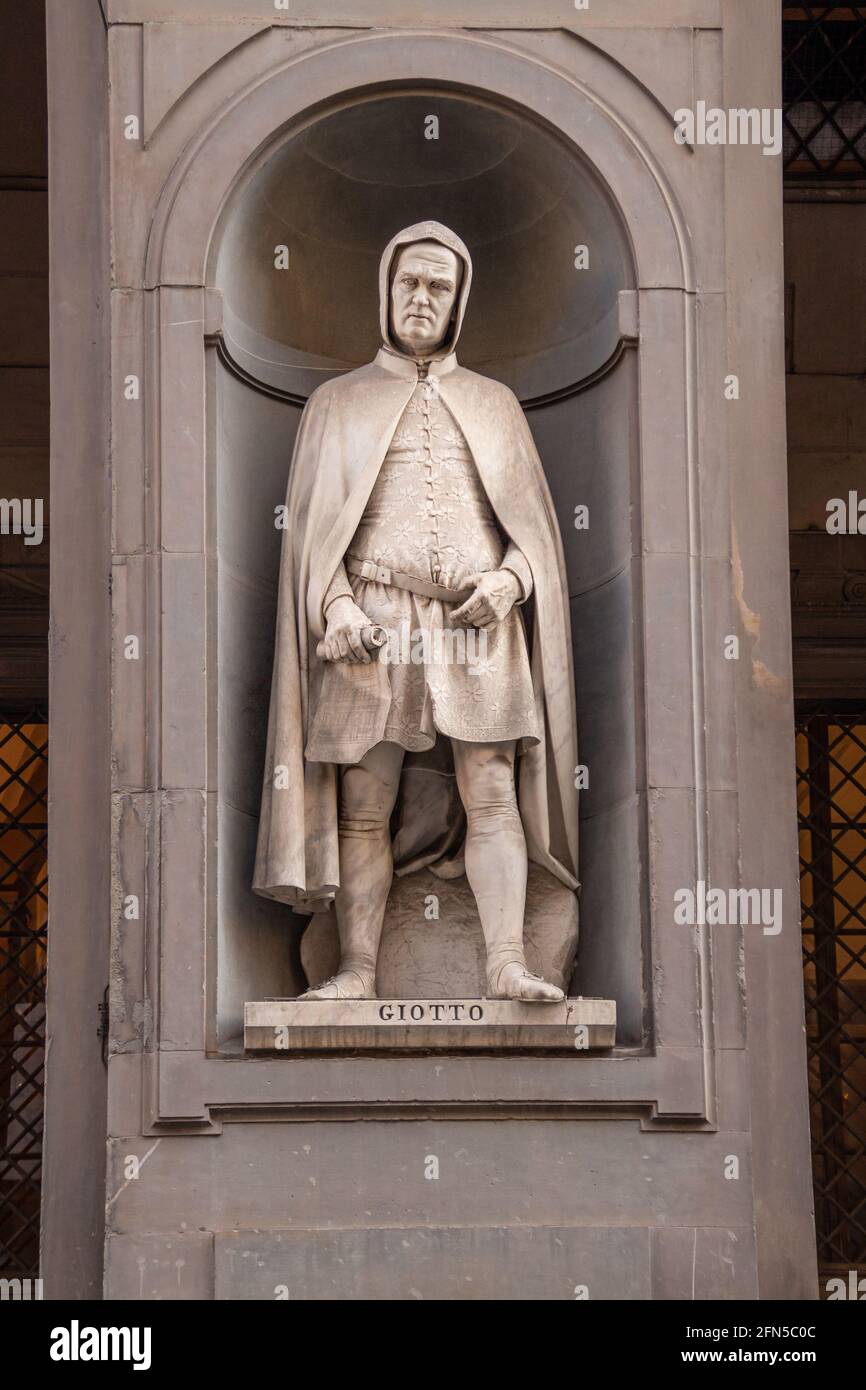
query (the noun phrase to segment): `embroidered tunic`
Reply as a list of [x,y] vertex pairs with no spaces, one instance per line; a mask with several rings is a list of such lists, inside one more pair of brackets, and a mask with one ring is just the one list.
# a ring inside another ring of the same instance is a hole
[[[539,732],[522,614],[516,604],[503,622],[486,632],[452,623],[451,615],[457,606],[347,573],[341,564],[326,596],[325,607],[338,595],[350,595],[371,621],[389,632],[389,645],[378,657],[387,667],[391,702],[383,720],[368,697],[379,674],[369,666],[326,662],[305,756],[312,761],[355,762],[378,740],[394,741],[410,751],[429,750],[440,733],[467,741],[538,740]],[[459,590],[469,575],[508,567],[517,576],[524,601],[532,590],[531,574],[523,554],[502,535],[463,433],[439,396],[437,377],[420,379],[398,425],[346,556]]]

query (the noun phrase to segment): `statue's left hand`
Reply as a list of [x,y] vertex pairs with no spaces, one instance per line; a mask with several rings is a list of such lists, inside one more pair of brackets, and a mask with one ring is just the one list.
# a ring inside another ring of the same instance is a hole
[[460,625],[488,630],[503,622],[521,595],[521,587],[517,576],[509,570],[498,570],[469,576],[463,583],[463,587],[473,587],[473,593],[451,616]]

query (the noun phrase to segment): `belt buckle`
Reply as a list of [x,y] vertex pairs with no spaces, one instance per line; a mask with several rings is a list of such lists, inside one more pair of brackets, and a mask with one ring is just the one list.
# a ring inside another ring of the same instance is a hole
[[386,585],[390,585],[392,576],[389,568],[377,565],[374,561],[366,560],[362,562],[362,577],[368,582],[376,582]]

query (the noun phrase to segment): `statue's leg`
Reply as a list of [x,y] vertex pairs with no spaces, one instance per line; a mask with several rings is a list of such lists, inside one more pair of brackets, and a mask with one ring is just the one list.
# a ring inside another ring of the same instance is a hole
[[376,965],[386,906],[393,875],[393,860],[390,829],[390,820],[399,787],[404,751],[398,744],[382,742],[368,752],[359,764],[343,768],[340,779],[339,826],[340,888],[334,897],[341,952],[339,971],[333,978],[306,992],[304,999],[376,998]]
[[458,787],[468,817],[465,856],[467,877],[476,900],[487,952],[488,997],[550,1003],[565,998],[561,989],[528,972],[525,960],[523,935],[528,865],[525,838],[517,804],[514,777],[515,741],[481,744],[452,739]]

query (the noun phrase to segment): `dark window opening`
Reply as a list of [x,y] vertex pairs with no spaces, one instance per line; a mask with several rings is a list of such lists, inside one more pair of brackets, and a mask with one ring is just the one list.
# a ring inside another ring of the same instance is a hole
[[813,1168],[819,1270],[823,1289],[829,1276],[866,1273],[866,706],[802,707],[797,723],[797,761],[803,949]]
[[47,721],[45,711],[38,708],[14,718],[0,709],[0,1276],[31,1277],[38,1275],[45,1041],[45,989],[47,934]]
[[783,82],[784,166],[788,176],[812,178],[862,178],[866,173],[866,6],[841,4],[783,4]]

